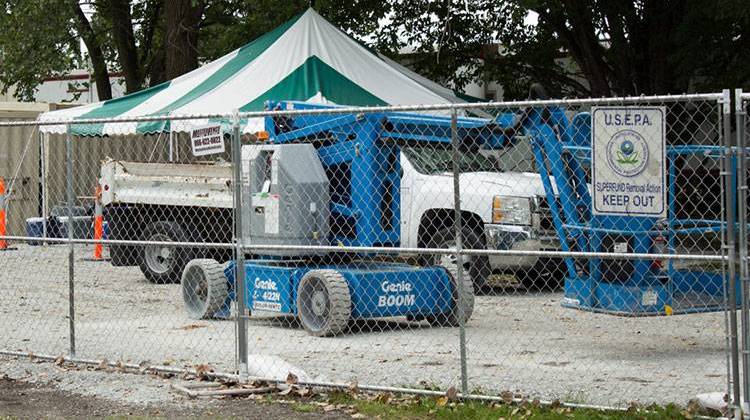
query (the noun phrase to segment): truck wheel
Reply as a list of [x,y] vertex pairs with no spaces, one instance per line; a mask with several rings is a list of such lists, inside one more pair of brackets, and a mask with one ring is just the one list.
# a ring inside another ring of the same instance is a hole
[[[141,247],[139,263],[140,269],[148,280],[158,284],[179,282],[183,270],[186,265],[195,255],[194,249],[177,246],[165,246],[148,244]],[[178,223],[165,221],[158,221],[147,226],[143,233],[143,240],[151,242],[188,242],[188,237]]]
[[541,258],[534,266],[526,270],[516,271],[516,278],[527,291],[554,291],[559,290],[563,286],[566,273],[566,267],[564,261],[558,258]]
[[[464,275],[462,279],[458,279],[458,275],[454,266],[443,266],[450,278],[452,288],[451,299],[451,308],[448,312],[437,315],[432,315],[425,318],[432,326],[455,327],[459,326],[460,315],[462,314],[464,323],[468,321],[473,314],[474,304],[474,293],[472,281],[469,277]],[[459,290],[459,282],[461,282],[462,290]]]
[[[491,270],[489,260],[487,256],[462,256],[462,263],[464,270],[468,270],[470,280],[471,280],[475,291],[480,292],[485,289]],[[455,231],[451,228],[447,228],[439,231],[431,237],[427,244],[428,248],[438,248],[443,249],[455,247]],[[485,244],[480,235],[467,227],[462,230],[462,244],[465,249],[486,249]],[[432,255],[427,257],[428,263],[434,265],[442,265],[448,267],[452,266],[455,267],[458,261],[455,255]]]
[[351,315],[351,298],[347,282],[341,274],[334,270],[313,270],[304,275],[299,283],[297,297],[297,305],[298,315],[302,325],[309,334],[320,337],[337,335],[345,329],[349,322]]
[[109,245],[110,263],[113,266],[133,266],[138,264],[138,252],[137,247],[118,245]]
[[[109,229],[109,239],[116,240],[130,240],[139,238],[139,232],[132,232],[133,225],[137,219],[138,213],[134,209],[124,205],[109,205],[104,208],[104,219],[108,221]],[[111,244],[113,245],[109,245],[110,264],[114,266],[137,266],[140,254],[138,247],[134,246]]]
[[226,278],[223,271],[223,265],[212,259],[197,259],[189,262],[183,271],[181,282],[182,294],[186,312],[192,319],[213,319],[218,311],[222,310],[229,294],[229,290]]

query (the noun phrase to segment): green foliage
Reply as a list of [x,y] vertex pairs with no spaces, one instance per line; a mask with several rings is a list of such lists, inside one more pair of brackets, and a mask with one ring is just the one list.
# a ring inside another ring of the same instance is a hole
[[[458,90],[473,82],[499,82],[507,99],[525,98],[530,82],[542,82],[553,96],[623,95],[713,91],[728,87],[750,87],[750,9],[743,0],[346,0],[316,0],[313,5],[319,13],[365,45],[407,63],[423,75]],[[0,83],[6,86],[17,84],[17,97],[31,101],[34,89],[44,78],[87,66],[71,10],[75,0],[1,0],[0,19]],[[308,0],[206,0],[198,37],[198,62],[209,62],[249,42],[310,7]],[[164,18],[165,0],[130,1],[138,64],[137,81],[144,87],[164,81],[165,30],[170,23]],[[111,14],[105,12],[110,0],[91,2],[90,22],[110,71],[124,70],[113,39]],[[539,15],[537,24],[527,22],[528,15]]]
[[[208,5],[201,28],[199,49],[201,61],[208,62],[244,45],[308,9],[310,3],[306,0],[293,0],[282,2],[274,0],[222,0],[212,2]],[[374,0],[320,0],[315,3],[315,9],[330,22],[356,38],[363,39],[377,32],[379,19],[383,19],[389,10],[389,2]]]
[[58,0],[39,0],[35,1],[17,0],[3,0],[0,9],[0,60],[0,81],[4,94],[12,84],[17,84],[15,95],[21,100],[33,101],[34,89],[46,77],[65,73],[80,66],[83,61],[80,49],[80,44],[75,32],[72,14],[66,3]]
[[[691,91],[715,91],[722,88],[749,85],[750,69],[745,64],[750,57],[750,11],[745,0],[512,0],[502,2],[481,0],[419,1],[391,0],[393,13],[388,24],[378,31],[378,46],[394,52],[406,45],[417,47],[412,59],[418,71],[459,89],[470,81],[497,81],[504,87],[506,100],[525,97],[528,85],[533,81],[542,82],[554,96],[621,95],[680,93]],[[523,21],[529,14],[539,16],[536,26]],[[486,47],[490,44],[500,45],[500,49]]]
[[370,417],[385,419],[500,419],[526,419],[530,420],[543,419],[571,419],[575,420],[592,419],[622,420],[633,419],[652,420],[692,418],[695,413],[681,409],[674,405],[633,408],[626,411],[582,409],[564,407],[559,405],[545,406],[528,403],[519,404],[487,403],[473,400],[464,402],[456,401],[447,401],[444,396],[440,398],[409,396],[396,396],[389,394],[382,394],[375,396],[355,396],[342,392],[334,392],[328,395],[328,403],[340,406],[353,407],[358,412]]
[[[422,1],[394,1],[388,23],[377,33],[377,47],[395,56],[400,52],[406,52],[407,60],[419,73],[457,89],[463,88],[467,83],[475,81],[500,81],[505,85],[513,84],[521,73],[527,73],[518,64],[524,60],[520,54],[534,30],[523,22],[527,11],[514,3],[488,0],[455,0],[440,2]],[[503,44],[502,54],[493,44]]]
[[[679,28],[674,34],[677,46],[671,55],[670,64],[680,71],[676,72],[680,84],[684,85],[692,83],[687,76],[694,76],[692,81],[697,91],[707,91],[728,88],[742,87],[745,91],[750,90],[750,54],[750,9],[746,0],[692,0],[687,7],[688,12]],[[686,69],[693,71],[681,71]]]

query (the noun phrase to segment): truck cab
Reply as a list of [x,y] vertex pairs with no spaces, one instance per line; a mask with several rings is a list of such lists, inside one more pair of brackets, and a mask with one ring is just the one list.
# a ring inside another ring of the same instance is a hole
[[[542,250],[557,249],[549,209],[546,204],[541,177],[533,171],[529,154],[502,154],[462,151],[459,155],[460,174],[459,183],[461,200],[463,245],[467,248],[505,250]],[[449,148],[406,146],[401,148],[402,177],[401,182],[401,246],[407,248],[425,247],[430,248],[447,248],[455,245],[454,234],[453,150]],[[472,273],[475,289],[483,288],[492,273],[514,273],[526,287],[557,286],[562,278],[562,274],[553,271],[561,267],[557,261],[542,260],[535,256],[508,256],[495,255],[488,257],[476,257],[462,262]],[[518,144],[518,149],[530,151],[526,146]],[[529,169],[523,172],[504,169]]]

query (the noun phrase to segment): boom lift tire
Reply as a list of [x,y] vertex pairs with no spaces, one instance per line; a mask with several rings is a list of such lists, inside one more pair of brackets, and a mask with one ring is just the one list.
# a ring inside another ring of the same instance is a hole
[[[460,280],[455,266],[441,266],[449,274],[452,288],[451,307],[450,311],[441,314],[428,316],[424,318],[433,326],[446,327],[457,327],[460,323],[460,315],[463,314],[463,323],[468,322],[473,313],[474,305],[474,293],[471,277],[464,275]],[[463,288],[459,290],[459,280]]]
[[[491,267],[487,256],[474,256],[463,256],[463,267],[473,285],[473,289],[478,293],[484,290],[487,286],[487,280],[491,272]],[[430,237],[426,247],[433,248],[444,249],[455,247],[455,230],[452,228],[446,228],[440,230]],[[462,230],[462,244],[464,249],[486,249],[485,244],[481,237],[478,233],[471,229],[464,227]],[[441,265],[445,266],[454,265],[458,262],[455,255],[431,255],[424,257],[430,265]]]
[[229,295],[229,288],[224,272],[224,265],[212,259],[196,259],[189,262],[183,271],[181,282],[182,295],[186,311],[192,319],[208,319],[215,318],[215,314],[223,309]]
[[[194,249],[178,246],[145,245],[140,247],[139,266],[144,275],[150,282],[159,284],[180,282],[181,276],[184,268],[190,261],[198,256],[198,252]],[[148,225],[143,232],[142,239],[149,242],[190,242],[191,238],[178,223],[167,221],[158,221]]]
[[319,337],[333,336],[342,333],[349,323],[351,317],[352,307],[351,295],[346,279],[336,270],[326,269],[322,270],[313,270],[305,274],[300,281],[297,294],[297,308],[299,319],[303,327],[309,334]]

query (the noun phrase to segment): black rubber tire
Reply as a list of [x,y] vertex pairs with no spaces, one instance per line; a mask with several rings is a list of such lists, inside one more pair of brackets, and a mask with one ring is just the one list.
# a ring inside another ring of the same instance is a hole
[[188,263],[182,274],[181,285],[184,306],[188,316],[194,319],[213,319],[215,314],[223,308],[229,294],[229,287],[224,272],[224,265],[212,259],[195,259]]
[[[472,280],[464,275],[462,279],[458,279],[458,274],[453,267],[441,266],[449,274],[452,288],[452,294],[451,311],[437,315],[431,315],[424,318],[432,325],[440,327],[457,327],[460,323],[460,315],[463,314],[463,319],[464,323],[468,322],[473,313],[474,305],[474,293]],[[459,281],[463,287],[459,290]]]
[[348,285],[342,274],[334,270],[312,270],[303,276],[298,286],[297,295],[297,312],[301,324],[310,335],[321,337],[335,336],[344,331],[350,322],[352,307],[351,297]]
[[[123,205],[110,205],[103,208],[104,218],[108,223],[110,232],[108,239],[115,240],[131,240],[140,238],[140,232],[133,232],[138,223],[136,210]],[[110,264],[114,266],[137,266],[140,255],[138,247],[133,246],[113,244],[109,246]]]
[[564,261],[558,258],[542,258],[530,269],[517,271],[515,275],[522,287],[528,291],[538,292],[541,291],[555,291],[561,289],[564,284],[566,273],[566,267]]
[[110,264],[113,266],[133,266],[138,265],[139,258],[138,255],[139,253],[136,247],[120,245],[113,245],[115,244],[109,246]]
[[[156,284],[175,283],[180,282],[183,271],[188,262],[199,256],[197,250],[186,247],[178,246],[164,248],[169,256],[165,258],[154,253],[159,250],[152,246],[144,245],[139,247],[139,253],[138,264],[145,277],[151,282]],[[178,223],[167,221],[159,221],[150,224],[143,231],[142,240],[147,241],[174,242],[187,242],[194,241]],[[158,268],[160,259],[168,260]]]
[[[468,256],[468,262],[464,264],[464,269],[468,271],[475,291],[478,293],[486,289],[488,277],[491,273],[491,267],[487,256]],[[452,228],[444,228],[433,235],[427,242],[426,246],[429,248],[438,248],[443,249],[451,247],[455,242],[455,230]],[[462,228],[462,244],[465,249],[486,249],[485,242],[482,237],[477,231],[467,228]],[[445,265],[441,260],[441,255],[431,255],[424,257],[428,265]]]

